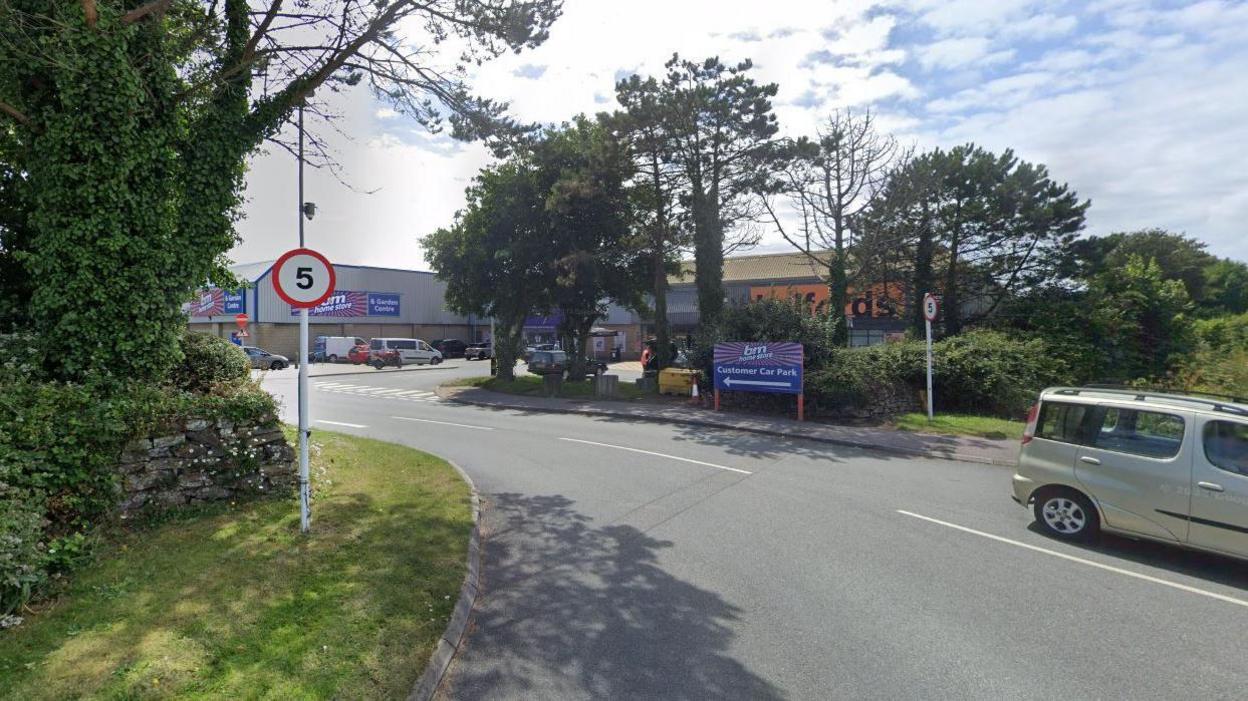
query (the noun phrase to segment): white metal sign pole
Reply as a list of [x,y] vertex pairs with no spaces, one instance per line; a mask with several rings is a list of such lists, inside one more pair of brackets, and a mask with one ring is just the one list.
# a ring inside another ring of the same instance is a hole
[[[310,479],[309,458],[308,375],[308,348],[309,310],[304,306],[300,311],[299,369],[298,373],[299,469],[301,532],[308,533],[310,526]],[[298,106],[298,205],[297,218],[299,225],[299,247],[304,248],[303,146],[304,142],[303,119],[303,102]]]
[[930,319],[925,319],[926,335],[926,388],[927,410],[928,421],[930,422],[934,419],[933,410],[932,347],[932,323]]

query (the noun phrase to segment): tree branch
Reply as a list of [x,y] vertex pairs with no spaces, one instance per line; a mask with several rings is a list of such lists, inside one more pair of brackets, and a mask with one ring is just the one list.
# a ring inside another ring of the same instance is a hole
[[29,127],[33,127],[33,122],[29,117],[14,107],[3,101],[0,101],[0,112],[3,112],[24,126]]
[[98,20],[98,12],[95,0],[81,0],[87,26],[93,29],[95,28]]
[[[138,7],[126,13],[121,20],[123,25],[129,25],[134,23],[146,16],[153,13],[163,13],[169,6],[172,0],[153,0],[153,2]],[[84,2],[89,2],[94,6],[94,0],[84,0]]]

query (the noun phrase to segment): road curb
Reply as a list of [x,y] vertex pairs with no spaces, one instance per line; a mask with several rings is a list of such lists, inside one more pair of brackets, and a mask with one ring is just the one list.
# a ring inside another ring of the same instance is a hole
[[465,639],[471,614],[480,591],[480,584],[482,553],[480,540],[481,522],[480,496],[472,479],[458,464],[445,458],[441,458],[453,467],[470,488],[473,526],[469,541],[467,557],[467,570],[460,594],[445,631],[439,639],[422,675],[416,682],[407,698],[408,701],[426,701],[432,699],[444,680],[454,657],[461,647]]
[[442,399],[468,405],[545,413],[604,416],[651,423],[677,424],[698,426],[811,441],[897,455],[976,463],[1007,467],[1017,467],[1017,461],[994,458],[975,454],[951,453],[903,448],[847,439],[813,435],[799,435],[757,427],[746,427],[695,418],[672,418],[652,419],[627,413],[590,407],[558,407],[540,408],[518,404],[476,401],[459,397],[457,392],[445,391],[440,385],[434,392]]

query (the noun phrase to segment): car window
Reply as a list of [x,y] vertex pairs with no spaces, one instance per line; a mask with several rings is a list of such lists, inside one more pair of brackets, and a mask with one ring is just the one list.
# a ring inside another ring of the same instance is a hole
[[381,350],[384,346],[384,342],[379,339],[372,339],[370,345],[370,349],[375,350]]
[[430,346],[426,342],[422,341],[417,341],[417,347],[421,350],[425,351],[432,350]]
[[566,352],[558,351],[551,351],[550,356],[551,362],[557,363],[561,363],[566,362],[567,358]]
[[418,347],[416,341],[410,340],[394,340],[389,342],[390,348],[402,350],[414,350]]
[[365,341],[361,338],[356,337],[355,339],[354,337],[354,345],[365,345]]
[[1070,443],[1081,443],[1081,427],[1088,410],[1088,405],[1046,401],[1042,406],[1037,428],[1036,437]]
[[1114,407],[1098,407],[1102,419],[1093,425],[1099,426],[1092,437],[1092,445],[1098,448],[1156,458],[1168,458],[1176,456],[1181,448],[1184,432],[1184,422],[1181,417],[1166,413]]
[[1203,434],[1203,447],[1207,460],[1219,469],[1243,475],[1248,475],[1248,424],[1217,420],[1206,423]]

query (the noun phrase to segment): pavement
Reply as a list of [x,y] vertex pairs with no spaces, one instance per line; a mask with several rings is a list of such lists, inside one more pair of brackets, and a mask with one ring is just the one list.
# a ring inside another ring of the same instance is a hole
[[474,387],[438,387],[437,394],[443,399],[481,406],[539,412],[553,412],[605,416],[652,422],[689,424],[823,442],[908,455],[933,457],[1008,466],[1016,466],[1020,444],[1013,440],[996,440],[974,437],[934,435],[881,428],[834,425],[808,421],[803,422],[774,416],[711,410],[704,401],[630,402],[603,400],[578,400],[510,395]]
[[[1011,469],[977,462],[929,459],[776,435],[699,425],[634,421],[619,417],[467,405],[436,398],[437,384],[486,372],[483,365],[450,363],[439,372],[387,372],[313,380],[310,403],[314,431],[333,430],[400,443],[442,455],[470,474],[481,496],[482,585],[464,643],[438,693],[445,698],[882,699],[1243,698],[1248,680],[1243,654],[1248,618],[1248,569],[1242,562],[1113,537],[1089,546],[1047,539],[1009,496]],[[293,419],[294,378],[270,373],[262,383],[282,400],[285,420]]]

